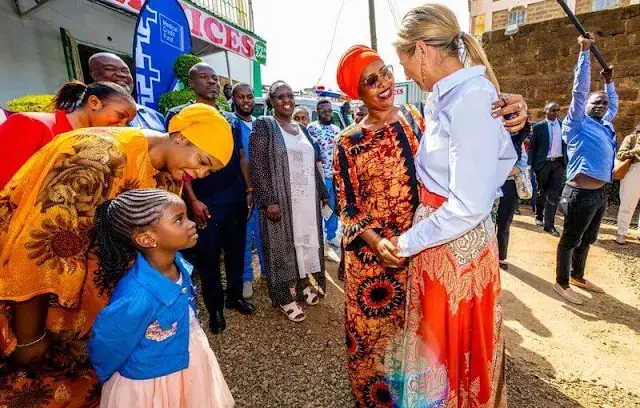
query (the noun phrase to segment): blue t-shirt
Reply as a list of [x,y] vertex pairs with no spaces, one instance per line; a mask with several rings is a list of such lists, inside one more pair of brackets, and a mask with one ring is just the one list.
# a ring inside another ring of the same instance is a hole
[[[223,112],[230,124],[232,129],[234,141],[234,148],[232,156],[227,166],[220,170],[212,173],[204,179],[199,179],[193,180],[192,184],[196,197],[208,206],[219,204],[239,203],[246,201],[246,185],[242,173],[240,163],[240,150],[244,148],[242,132],[242,128],[247,126],[240,123],[241,121],[234,114],[230,114]],[[171,118],[191,102],[187,104],[171,109],[167,115],[167,128]]]

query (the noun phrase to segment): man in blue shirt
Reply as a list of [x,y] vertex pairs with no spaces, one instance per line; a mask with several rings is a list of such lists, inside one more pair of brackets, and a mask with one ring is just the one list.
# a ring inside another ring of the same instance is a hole
[[[253,288],[254,272],[252,264],[253,258],[253,247],[257,252],[262,276],[266,276],[266,269],[260,236],[259,219],[258,211],[252,211],[247,222],[244,262],[243,285],[243,297],[246,299],[251,298],[253,294]],[[252,115],[255,105],[255,100],[253,91],[250,85],[246,83],[238,83],[232,89],[231,93],[233,102],[235,107],[236,127],[240,133],[245,153],[246,159],[249,160],[249,139],[255,119]]]
[[[112,53],[103,52],[92,55],[89,60],[90,75],[95,82],[99,81],[116,83],[133,93],[133,78],[129,68],[125,62],[118,56]],[[158,112],[145,106],[137,104],[137,114],[128,126],[133,127],[137,127],[155,130],[163,133],[166,131],[164,117]]]
[[565,213],[563,233],[558,246],[555,290],[565,299],[575,304],[582,304],[582,300],[571,289],[570,284],[594,292],[603,292],[601,288],[584,279],[584,272],[590,245],[596,241],[600,225],[603,218],[607,200],[604,188],[606,184],[612,182],[612,171],[615,157],[616,143],[615,131],[611,122],[617,113],[618,105],[618,98],[613,82],[613,67],[602,71],[601,75],[606,83],[605,88],[606,92],[596,92],[589,95],[591,76],[590,48],[595,42],[594,37],[585,38],[581,36],[578,41],[582,49],[575,70],[573,97],[568,114],[563,124],[563,138],[567,145],[568,161],[566,183],[560,202],[560,208]]
[[[231,125],[234,137],[234,152],[228,165],[220,171],[212,173],[204,179],[192,180],[186,177],[184,187],[185,200],[200,230],[196,251],[195,265],[200,273],[204,303],[210,314],[209,329],[214,333],[220,333],[227,327],[223,312],[225,301],[225,294],[221,280],[220,258],[223,250],[227,285],[226,296],[226,306],[237,310],[243,314],[251,314],[254,310],[254,306],[243,298],[243,268],[245,249],[246,222],[253,205],[253,190],[250,183],[248,161],[243,147],[241,134],[237,117],[232,114],[225,114]],[[192,67],[189,73],[189,86],[196,94],[196,103],[203,103],[214,106],[220,91],[220,83],[217,74],[209,64],[199,63]],[[175,114],[192,102],[172,109],[167,114],[167,125]]]

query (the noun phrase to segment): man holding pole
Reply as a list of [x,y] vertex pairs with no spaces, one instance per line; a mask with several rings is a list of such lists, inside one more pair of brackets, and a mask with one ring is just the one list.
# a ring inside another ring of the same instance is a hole
[[582,304],[582,299],[571,290],[570,284],[593,292],[604,292],[601,288],[583,278],[590,245],[596,241],[600,225],[603,218],[607,200],[604,188],[606,184],[611,182],[616,146],[615,132],[611,122],[617,113],[618,105],[618,97],[613,82],[613,66],[600,72],[605,83],[605,92],[600,91],[589,94],[591,78],[591,48],[595,49],[595,41],[591,35],[577,39],[581,49],[576,67],[572,99],[568,114],[563,124],[563,138],[567,145],[568,160],[567,173],[567,182],[560,201],[560,208],[565,213],[563,233],[558,246],[555,290],[564,298],[573,304]]

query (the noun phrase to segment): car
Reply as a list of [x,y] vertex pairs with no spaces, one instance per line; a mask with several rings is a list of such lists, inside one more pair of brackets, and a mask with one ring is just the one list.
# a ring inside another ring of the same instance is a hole
[[[319,99],[296,97],[296,106],[301,106],[307,109],[311,122],[317,121],[316,105]],[[351,123],[346,123],[341,113],[341,109],[342,103],[331,102],[333,110],[333,124],[339,127],[341,130],[348,126]],[[253,114],[256,117],[273,114],[266,106],[266,97],[257,97],[255,100],[255,105]]]

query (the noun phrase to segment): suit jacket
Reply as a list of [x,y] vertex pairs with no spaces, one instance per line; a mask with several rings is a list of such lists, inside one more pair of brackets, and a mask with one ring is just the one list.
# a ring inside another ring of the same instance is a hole
[[[548,156],[551,147],[549,129],[547,121],[543,120],[533,126],[533,131],[530,140],[528,156],[528,161],[534,171],[540,171],[543,167]],[[567,146],[564,140],[562,140],[563,163],[566,167],[567,161]],[[560,126],[562,126],[562,121],[560,121]]]

